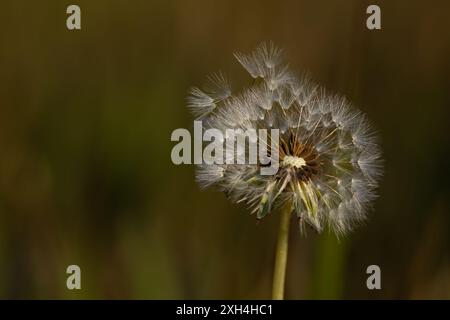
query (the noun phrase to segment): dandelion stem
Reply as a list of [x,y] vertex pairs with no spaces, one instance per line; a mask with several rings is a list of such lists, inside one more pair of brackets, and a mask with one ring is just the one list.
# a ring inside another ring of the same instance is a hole
[[272,299],[276,300],[280,300],[284,299],[284,289],[287,260],[288,247],[289,229],[291,217],[292,207],[290,202],[281,210],[281,217],[278,237],[276,251],[273,281]]

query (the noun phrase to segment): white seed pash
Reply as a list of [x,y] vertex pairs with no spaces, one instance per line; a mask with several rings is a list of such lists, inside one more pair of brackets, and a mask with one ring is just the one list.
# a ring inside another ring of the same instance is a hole
[[225,134],[225,129],[280,129],[279,153],[280,167],[276,175],[260,175],[260,164],[226,164],[198,165],[196,177],[201,187],[218,186],[233,202],[246,202],[260,219],[289,200],[300,222],[301,231],[307,223],[320,233],[327,223],[336,234],[343,234],[365,219],[367,210],[375,196],[374,192],[382,171],[381,155],[376,136],[365,115],[351,107],[344,97],[330,94],[312,83],[305,77],[298,78],[282,63],[281,50],[271,44],[262,44],[251,54],[236,53],[235,56],[253,79],[252,84],[237,94],[232,94],[229,82],[221,73],[209,78],[209,85],[203,89],[192,88],[188,100],[188,106],[206,128],[217,128]]

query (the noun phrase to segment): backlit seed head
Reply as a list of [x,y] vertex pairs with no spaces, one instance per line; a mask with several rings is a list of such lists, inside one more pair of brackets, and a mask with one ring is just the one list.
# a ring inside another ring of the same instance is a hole
[[325,90],[315,85],[305,77],[298,78],[282,63],[281,50],[270,43],[261,45],[249,54],[235,53],[236,58],[253,79],[252,84],[238,93],[232,94],[229,81],[220,73],[209,78],[209,85],[203,90],[193,87],[188,98],[188,106],[197,118],[203,120],[204,127],[220,129],[225,135],[225,129],[268,129],[275,128],[280,130],[279,153],[279,169],[276,175],[260,175],[261,164],[246,164],[198,165],[197,180],[202,187],[216,186],[228,195],[232,201],[247,203],[259,220],[289,200],[300,222],[301,230],[307,224],[320,232],[327,223],[338,234],[343,234],[365,219],[367,211],[375,197],[375,192],[382,170],[380,150],[375,133],[365,115],[351,107],[348,101],[341,96],[328,94]]

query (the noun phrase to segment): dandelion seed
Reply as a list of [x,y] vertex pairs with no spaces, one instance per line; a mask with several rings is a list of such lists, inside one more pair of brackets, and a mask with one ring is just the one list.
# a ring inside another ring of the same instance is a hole
[[210,87],[205,91],[195,88],[188,99],[190,107],[200,119],[204,119],[209,127],[225,129],[271,128],[278,127],[282,133],[279,150],[281,167],[276,176],[262,176],[257,169],[259,165],[240,165],[236,164],[201,166],[196,177],[202,187],[216,185],[238,202],[247,202],[260,218],[289,201],[293,203],[295,212],[302,223],[307,223],[320,233],[327,222],[338,235],[346,233],[357,223],[363,220],[373,198],[381,172],[380,152],[374,131],[366,118],[361,112],[354,110],[344,98],[326,93],[306,78],[297,79],[282,63],[281,51],[272,44],[261,44],[254,52],[248,55],[237,53],[236,58],[257,82],[239,94],[231,95],[229,83],[221,73],[210,78]]
[[200,166],[196,178],[202,187],[216,186],[228,195],[231,201],[247,203],[258,219],[264,218],[268,213],[285,206],[297,215],[301,231],[308,225],[320,233],[327,224],[338,235],[343,235],[364,219],[373,199],[382,170],[380,150],[375,133],[368,120],[360,111],[353,109],[345,98],[327,93],[305,77],[296,77],[282,62],[280,50],[271,44],[262,44],[251,54],[236,53],[235,57],[254,80],[251,86],[232,94],[223,76],[215,78],[219,88],[227,88],[219,94],[194,89],[188,99],[190,107],[210,128],[218,128],[224,132],[228,129],[280,129],[279,156],[280,166],[276,176],[261,176],[259,168],[262,164],[248,165],[233,164]]

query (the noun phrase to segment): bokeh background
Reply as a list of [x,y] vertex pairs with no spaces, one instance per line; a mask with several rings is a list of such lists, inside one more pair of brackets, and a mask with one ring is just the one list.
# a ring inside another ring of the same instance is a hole
[[[258,225],[243,206],[232,204],[218,191],[200,191],[194,181],[194,167],[172,165],[170,133],[177,128],[191,128],[193,119],[185,107],[185,95],[190,86],[203,84],[207,75],[220,69],[238,82],[246,76],[231,54],[236,51],[249,51],[262,41],[273,41],[284,50],[286,59],[297,72],[308,72],[313,80],[345,96],[368,115],[380,132],[385,160],[385,173],[370,221],[340,241],[330,234],[300,236],[294,223],[291,231],[286,298],[450,299],[450,152],[449,148],[450,90],[450,3],[443,1],[316,1],[212,1],[208,0],[114,1],[39,1],[7,0],[0,3],[0,298],[4,298],[245,299],[270,298],[275,241],[279,219],[275,212]],[[367,5],[379,4],[382,11],[382,31],[368,31],[365,26]],[[66,266],[77,263],[82,269],[82,291],[69,291],[66,287]],[[66,30],[66,6],[78,3],[82,13],[82,31]],[[366,268],[373,263],[382,267],[382,290],[369,291],[366,287]]]

